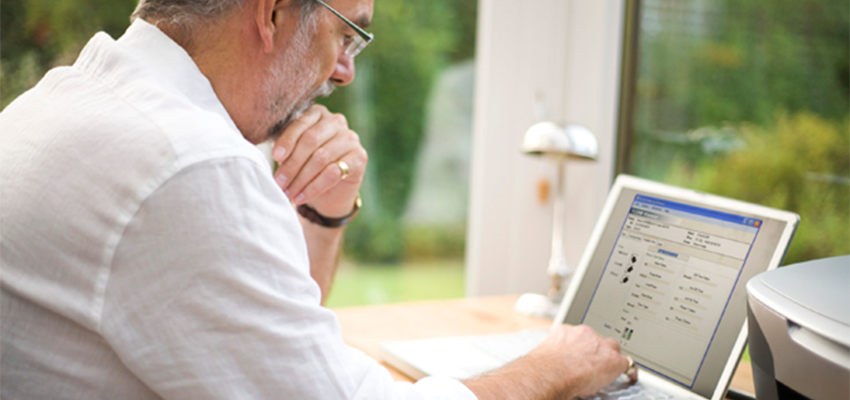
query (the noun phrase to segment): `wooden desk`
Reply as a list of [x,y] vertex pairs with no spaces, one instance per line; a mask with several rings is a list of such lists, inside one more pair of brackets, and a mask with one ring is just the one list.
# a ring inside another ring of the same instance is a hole
[[[518,295],[501,296],[369,306],[340,308],[334,310],[338,317],[342,328],[343,337],[348,344],[363,351],[386,366],[396,380],[412,381],[413,380],[380,360],[378,349],[379,343],[386,341],[426,338],[445,336],[468,335],[512,332],[524,329],[551,325],[551,319],[534,318],[518,314],[512,310]],[[733,378],[731,386],[754,394],[751,366],[748,362],[742,361]]]

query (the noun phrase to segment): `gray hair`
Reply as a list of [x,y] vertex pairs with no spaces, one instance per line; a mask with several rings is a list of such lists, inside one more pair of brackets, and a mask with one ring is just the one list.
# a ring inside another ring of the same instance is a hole
[[[237,8],[241,8],[247,0],[139,0],[139,3],[130,18],[132,22],[138,18],[148,20],[155,19],[157,24],[166,24],[176,29],[180,32],[184,42],[191,42],[196,27],[200,24],[214,20]],[[317,7],[316,0],[292,0],[291,9],[300,13],[301,18],[301,28],[313,28],[315,24],[314,11]]]

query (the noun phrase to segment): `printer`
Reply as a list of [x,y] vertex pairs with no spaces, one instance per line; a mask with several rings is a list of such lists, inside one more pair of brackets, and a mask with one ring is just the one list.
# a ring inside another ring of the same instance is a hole
[[783,399],[850,399],[850,255],[794,264],[759,274],[747,282],[749,349],[757,400]]

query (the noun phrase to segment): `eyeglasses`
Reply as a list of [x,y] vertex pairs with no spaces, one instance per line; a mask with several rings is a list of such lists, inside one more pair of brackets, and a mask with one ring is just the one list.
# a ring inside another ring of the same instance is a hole
[[348,47],[346,47],[345,53],[353,58],[358,54],[373,40],[374,36],[373,34],[367,32],[342,15],[323,1],[321,0],[315,0],[320,4],[329,10],[342,20],[354,30],[355,30],[358,35],[346,40],[349,42],[344,44]]

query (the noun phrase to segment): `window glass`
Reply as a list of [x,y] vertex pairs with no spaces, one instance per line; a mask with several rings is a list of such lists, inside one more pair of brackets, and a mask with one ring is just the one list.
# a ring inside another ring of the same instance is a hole
[[469,164],[471,152],[471,127],[476,17],[476,0],[439,0],[420,2],[381,0],[375,4],[372,28],[376,40],[356,58],[357,78],[350,86],[340,88],[329,98],[322,101],[333,111],[344,113],[370,155],[367,176],[361,192],[364,203],[360,213],[347,229],[343,257],[335,284],[328,300],[329,306],[457,297],[463,296],[463,261],[465,246]]
[[619,171],[799,213],[802,220],[785,260],[785,264],[850,253],[850,134],[848,78],[850,74],[850,4],[842,0],[779,1],[771,0],[643,0],[632,17],[634,51],[627,51],[625,77],[634,76],[633,80],[625,82]]

